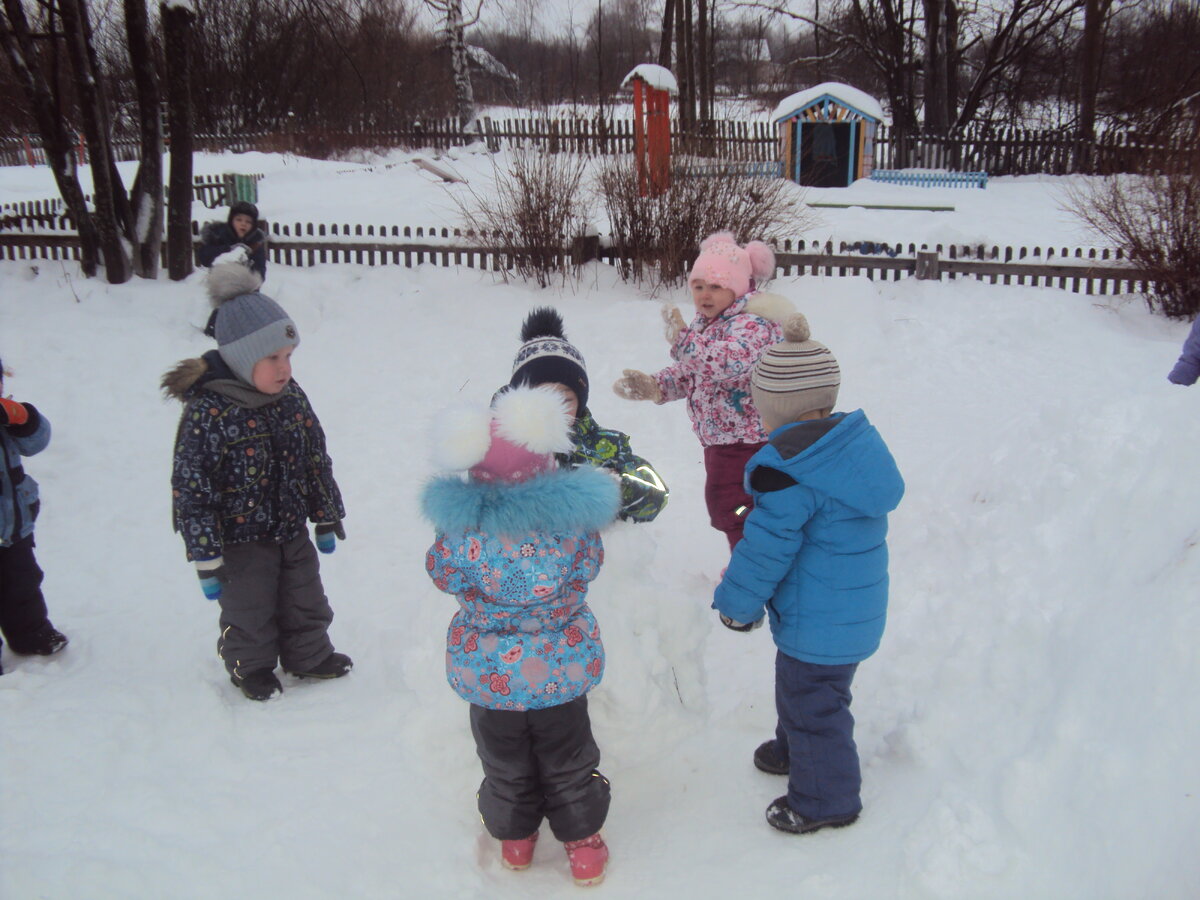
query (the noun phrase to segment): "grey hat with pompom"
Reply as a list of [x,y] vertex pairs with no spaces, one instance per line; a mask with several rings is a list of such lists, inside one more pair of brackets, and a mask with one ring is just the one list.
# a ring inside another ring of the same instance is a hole
[[783,341],[773,345],[765,351],[753,369],[750,380],[752,398],[761,415],[777,424],[796,421],[806,414],[817,411],[832,410],[836,403],[840,384],[840,370],[836,359],[826,346],[812,339],[807,319],[797,312],[782,323]]
[[296,346],[299,342],[298,330],[286,311],[274,300],[258,291],[262,281],[261,277],[242,263],[233,262],[213,265],[208,278],[208,293],[215,309],[205,332],[216,339],[221,357],[241,381],[253,386],[253,369],[257,362],[283,348]]

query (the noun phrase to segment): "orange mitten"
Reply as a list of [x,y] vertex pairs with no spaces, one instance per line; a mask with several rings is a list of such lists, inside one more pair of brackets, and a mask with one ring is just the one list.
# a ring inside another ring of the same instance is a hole
[[20,425],[25,424],[28,420],[28,412],[25,406],[18,402],[8,398],[0,398],[0,425]]

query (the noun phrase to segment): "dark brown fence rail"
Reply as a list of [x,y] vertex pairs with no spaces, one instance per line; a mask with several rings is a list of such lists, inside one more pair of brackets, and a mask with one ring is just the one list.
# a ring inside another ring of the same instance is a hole
[[[1155,287],[1147,275],[1126,262],[1120,251],[1096,248],[1012,247],[900,243],[871,244],[867,254],[856,244],[776,239],[777,264],[782,275],[864,276],[873,279],[964,277],[995,284],[1054,287],[1091,295],[1150,293]],[[476,235],[452,228],[313,223],[269,224],[268,255],[273,264],[300,267],[348,264],[412,268],[421,265],[472,268],[491,271],[511,271],[536,251],[509,244],[493,235]],[[21,228],[0,231],[0,260],[78,260],[79,241],[68,218],[61,216],[26,222]],[[563,267],[595,259],[611,266],[631,263],[610,246],[587,249],[580,240],[572,246],[544,249],[535,252]],[[198,233],[199,223],[193,221],[193,233]]]
[[[942,135],[906,135],[881,124],[874,138],[874,166],[888,169],[927,168],[986,172],[991,175],[1152,172],[1165,154],[1192,146],[1133,132],[1107,132],[1094,141],[1081,141],[1058,130],[1031,130],[970,126]],[[634,141],[632,119],[494,119],[482,117],[465,133],[451,120],[415,122],[397,129],[326,132],[319,131],[241,134],[197,134],[194,139],[195,150],[215,152],[290,152],[323,158],[347,150],[363,148],[447,148],[481,140],[492,151],[510,147],[539,146],[549,151],[599,155],[632,153]],[[760,162],[778,160],[778,137],[774,125],[764,121],[705,120],[685,126],[678,120],[671,121],[672,151],[678,155]],[[13,138],[0,141],[0,165],[24,165],[32,158],[44,165],[44,156],[33,140]],[[119,160],[138,159],[139,144],[133,140],[113,142]]]

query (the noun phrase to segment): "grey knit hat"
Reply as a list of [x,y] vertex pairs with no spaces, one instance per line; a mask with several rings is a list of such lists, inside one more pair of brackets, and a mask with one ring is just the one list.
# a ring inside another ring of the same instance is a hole
[[805,317],[797,312],[782,323],[784,341],[773,345],[765,351],[753,369],[750,381],[752,398],[761,415],[779,425],[797,420],[806,413],[833,408],[836,404],[840,383],[840,369],[834,356],[823,344],[810,339],[810,329]]
[[211,301],[216,308],[205,332],[216,338],[220,355],[237,377],[248,384],[253,385],[253,368],[258,361],[284,347],[293,347],[299,344],[298,330],[284,309],[274,300],[257,290],[263,281],[260,276],[243,264],[234,262],[216,265],[210,270],[208,288]]

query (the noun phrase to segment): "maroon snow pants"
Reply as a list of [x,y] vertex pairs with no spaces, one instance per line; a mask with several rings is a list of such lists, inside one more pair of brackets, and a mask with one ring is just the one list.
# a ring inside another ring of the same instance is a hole
[[707,475],[705,491],[705,498],[712,526],[726,535],[731,551],[742,537],[745,518],[753,505],[751,497],[744,491],[743,484],[746,464],[752,455],[764,446],[765,442],[712,445],[704,448],[704,462]]

